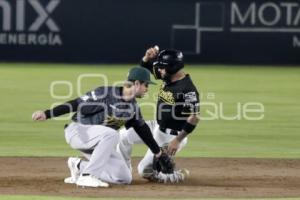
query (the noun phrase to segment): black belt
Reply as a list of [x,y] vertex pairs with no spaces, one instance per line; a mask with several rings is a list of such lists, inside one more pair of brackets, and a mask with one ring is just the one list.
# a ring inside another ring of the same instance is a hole
[[160,130],[164,133],[172,135],[176,135],[177,136],[178,135],[180,131],[175,130],[167,128],[159,127]]

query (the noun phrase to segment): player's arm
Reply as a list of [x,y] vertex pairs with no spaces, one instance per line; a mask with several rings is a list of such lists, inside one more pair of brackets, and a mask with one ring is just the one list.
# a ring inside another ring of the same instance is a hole
[[76,112],[79,104],[78,101],[80,100],[76,99],[71,100],[63,104],[57,106],[52,109],[50,109],[43,111],[37,111],[33,113],[32,118],[35,121],[43,121],[51,118],[56,117],[72,112]]
[[171,140],[170,146],[169,144],[168,150],[171,155],[174,155],[178,149],[179,145],[185,137],[186,138],[190,133],[194,132],[193,131],[196,127],[200,120],[199,116],[196,114],[191,114],[188,118],[182,130],[172,142]]
[[98,101],[98,97],[101,96],[104,90],[102,87],[101,87],[87,93],[83,96],[79,98],[74,99],[63,104],[57,106],[52,109],[50,109],[43,111],[37,111],[33,113],[32,118],[35,121],[43,121],[52,118],[60,116],[68,113],[80,111],[79,112],[84,115],[98,112],[103,108],[102,104],[97,103]]
[[141,66],[147,69],[154,75],[155,79],[161,79],[159,71],[158,73],[158,68],[153,66],[153,63],[157,56],[159,52],[159,47],[157,46],[156,46],[149,48],[145,53],[145,54],[140,63]]
[[169,143],[168,148],[168,153],[172,155],[175,155],[176,151],[178,150],[179,146],[183,139],[193,132],[200,120],[199,116],[200,110],[199,95],[197,91],[191,91],[193,92],[188,92],[184,95],[185,101],[185,105],[183,111],[184,114],[188,114],[189,115],[182,129],[178,135]]

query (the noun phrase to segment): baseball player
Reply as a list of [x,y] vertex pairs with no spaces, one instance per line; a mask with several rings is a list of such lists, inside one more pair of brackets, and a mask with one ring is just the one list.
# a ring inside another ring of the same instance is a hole
[[128,80],[124,83],[123,87],[99,87],[83,96],[67,102],[50,110],[42,111],[37,111],[33,113],[32,119],[36,121],[42,121],[68,113],[75,112],[72,118],[72,122],[65,127],[65,137],[66,141],[72,148],[80,151],[85,156],[86,160],[70,157],[67,162],[72,176],[65,179],[65,183],[73,183],[79,186],[94,187],[109,187],[108,183],[121,184],[127,184],[131,183],[132,179],[131,171],[127,166],[120,154],[116,152],[115,148],[119,140],[119,134],[117,131],[123,124],[127,128],[132,127],[142,140],[151,150],[157,160],[166,171],[172,172],[172,168],[170,159],[168,155],[162,152],[154,139],[149,128],[143,119],[139,108],[137,105],[135,98],[143,97],[148,88],[148,84],[154,84],[150,79],[150,71],[140,67],[136,67],[131,69],[128,75]]
[[[157,46],[156,46],[147,50],[141,62],[141,66],[150,70],[156,79],[160,79],[163,81],[158,94],[156,120],[146,122],[150,128],[159,146],[166,146],[168,153],[173,156],[187,144],[187,136],[192,133],[199,121],[198,115],[200,110],[199,105],[199,94],[191,79],[190,75],[183,72],[182,69],[184,66],[183,55],[181,51],[175,50],[164,50],[160,52]],[[172,174],[172,177],[164,176],[159,176],[155,170],[153,170],[153,153],[149,150],[148,150],[138,166],[138,173],[144,178],[161,182],[175,182],[182,181],[187,176],[180,173]],[[142,141],[137,135],[135,129],[120,129],[121,138],[117,148],[124,158],[130,169],[131,167],[131,150],[133,144],[142,143]]]

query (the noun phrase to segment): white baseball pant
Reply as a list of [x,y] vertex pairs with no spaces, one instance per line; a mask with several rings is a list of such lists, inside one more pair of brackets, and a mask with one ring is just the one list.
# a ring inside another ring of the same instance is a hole
[[132,180],[132,175],[130,170],[127,166],[124,160],[120,154],[116,152],[116,146],[119,141],[119,133],[115,130],[111,128],[105,126],[99,125],[85,125],[78,123],[72,122],[65,130],[65,138],[67,143],[74,149],[81,151],[87,160],[87,161],[82,160],[80,164],[80,173],[93,175],[101,180],[111,183],[118,184],[130,184]]

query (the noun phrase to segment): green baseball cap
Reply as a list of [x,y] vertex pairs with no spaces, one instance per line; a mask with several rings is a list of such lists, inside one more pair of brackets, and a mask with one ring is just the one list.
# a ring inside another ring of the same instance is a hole
[[127,79],[128,80],[137,80],[147,82],[149,84],[156,84],[155,82],[151,81],[150,77],[150,73],[149,70],[146,69],[142,67],[135,67],[131,69],[130,70],[128,74]]

